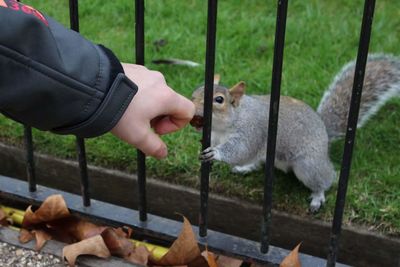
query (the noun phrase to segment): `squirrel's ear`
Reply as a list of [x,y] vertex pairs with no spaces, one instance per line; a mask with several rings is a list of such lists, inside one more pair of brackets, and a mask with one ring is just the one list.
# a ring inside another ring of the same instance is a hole
[[246,86],[245,82],[241,81],[235,85],[230,89],[229,88],[229,92],[232,97],[232,103],[235,107],[239,105],[240,98],[244,95],[245,90]]
[[215,74],[214,77],[214,82],[213,83],[217,85],[219,85],[220,79],[220,74]]

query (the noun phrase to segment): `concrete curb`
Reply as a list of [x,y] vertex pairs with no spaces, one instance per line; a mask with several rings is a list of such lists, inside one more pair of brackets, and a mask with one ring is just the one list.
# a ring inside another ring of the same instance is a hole
[[[400,266],[400,239],[388,237],[359,228],[349,227],[344,227],[340,242],[340,249],[338,261],[355,266]],[[271,239],[273,245],[290,249],[302,241],[302,252],[325,258],[327,254],[330,234],[330,224],[280,212],[273,212]],[[257,241],[259,237],[262,207],[246,202],[210,194],[209,207],[209,227],[214,230]],[[196,222],[199,208],[199,195],[198,191],[186,187],[165,183],[155,179],[147,178],[148,212],[166,218],[176,219],[176,211],[186,215],[192,222]],[[137,187],[137,177],[134,175],[93,166],[89,166],[90,188],[92,198],[130,208],[137,209],[136,191]],[[39,184],[77,194],[80,194],[79,172],[77,163],[72,161],[59,159],[45,155],[35,154],[35,159],[37,178]],[[24,180],[26,176],[25,171],[24,150],[0,143],[0,174]]]

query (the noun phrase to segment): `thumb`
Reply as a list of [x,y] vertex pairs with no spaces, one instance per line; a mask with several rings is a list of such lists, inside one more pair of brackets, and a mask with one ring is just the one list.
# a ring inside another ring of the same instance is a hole
[[168,153],[168,150],[166,145],[160,138],[160,137],[149,129],[143,137],[143,139],[135,145],[135,146],[145,154],[151,156],[152,156],[158,159],[161,159],[166,157]]

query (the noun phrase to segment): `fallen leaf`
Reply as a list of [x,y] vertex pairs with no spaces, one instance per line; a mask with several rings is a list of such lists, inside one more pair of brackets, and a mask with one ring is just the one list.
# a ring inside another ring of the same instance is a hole
[[186,265],[189,267],[209,267],[209,266],[206,259],[202,256],[199,256],[196,258],[188,264]]
[[100,226],[73,216],[72,216],[48,222],[47,221],[46,226],[51,235],[55,237],[53,238],[66,243],[74,243],[100,234],[108,227],[104,226]]
[[48,240],[52,239],[51,235],[50,235],[46,232],[42,230],[32,230],[31,233],[35,236],[36,242],[35,250],[38,251],[43,247]]
[[62,195],[52,195],[47,198],[35,212],[32,211],[32,206],[29,206],[26,211],[23,219],[22,226],[24,228],[28,228],[32,225],[36,225],[45,222],[47,222],[63,218],[70,216],[70,214]]
[[242,265],[243,261],[239,259],[234,258],[222,255],[216,255],[208,250],[206,246],[206,250],[202,252],[202,256],[206,259],[209,266],[210,267],[239,267]]
[[206,250],[202,252],[202,256],[206,259],[209,266],[210,267],[218,267],[214,253],[208,251],[208,249],[206,245]]
[[301,262],[300,262],[298,253],[301,243],[299,243],[283,260],[280,265],[280,267],[301,267]]
[[0,209],[0,226],[8,226],[9,224],[7,218],[8,218],[6,214],[3,210]]
[[125,257],[123,258],[126,260],[132,263],[147,266],[148,261],[149,257],[151,254],[145,246],[137,246],[132,253]]
[[113,228],[106,228],[101,234],[102,237],[105,243],[111,254],[112,255],[122,257],[128,257],[134,250],[134,244],[125,237],[124,236],[120,236]]
[[217,266],[220,267],[239,267],[241,266],[243,262],[242,260],[229,257],[223,255],[219,255],[217,259]]
[[21,228],[19,234],[19,242],[23,243],[23,244],[28,242],[34,239],[34,235],[29,231],[25,229]]
[[36,211],[32,211],[32,207],[30,205],[26,210],[22,225],[23,228],[40,230],[45,232],[54,239],[66,243],[74,243],[99,234],[107,227],[97,225],[73,216],[71,215],[63,198],[62,195],[52,195],[46,199]]
[[183,224],[182,229],[177,239],[172,245],[167,253],[160,260],[156,260],[151,257],[151,261],[158,265],[166,266],[177,265],[187,265],[195,260],[199,257],[205,259],[201,255],[200,249],[199,249],[196,238],[191,225],[189,221],[183,216],[184,221]]
[[80,255],[92,255],[103,258],[107,258],[111,256],[111,255],[101,235],[96,235],[96,236],[80,241],[80,242],[65,246],[63,249],[63,258],[68,262],[69,266],[75,266],[76,258]]
[[129,227],[125,226],[124,227],[114,228],[115,232],[120,236],[123,237],[130,238],[133,232],[133,229]]

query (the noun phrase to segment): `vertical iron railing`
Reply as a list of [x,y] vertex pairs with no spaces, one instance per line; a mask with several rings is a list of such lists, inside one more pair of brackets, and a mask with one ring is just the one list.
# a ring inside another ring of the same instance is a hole
[[[203,150],[211,146],[211,134],[212,112],[213,90],[213,81],[215,61],[216,32],[217,16],[217,12],[218,0],[208,0],[208,7],[207,29],[206,52],[205,80],[204,107],[204,124],[202,140],[202,150]],[[204,238],[207,235],[208,209],[209,177],[211,169],[211,162],[202,162],[201,167],[200,190],[200,204],[199,227],[199,235]]]
[[32,128],[29,126],[24,125],[24,140],[26,151],[26,170],[28,183],[30,192],[35,192],[36,190],[36,178],[35,173],[34,156],[33,147],[32,132]]
[[[342,161],[329,249],[327,267],[333,267],[336,263],[348,182],[350,172],[362,91],[366,65],[375,5],[375,0],[365,0],[353,87]],[[263,213],[261,235],[261,252],[268,253],[270,242],[269,228],[271,224],[272,194],[274,179],[274,166],[278,121],[281,80],[282,76],[283,61],[288,0],[277,0],[277,10],[273,64],[271,86],[271,95],[269,111],[268,133],[264,191]],[[217,14],[218,0],[208,0],[207,36],[206,47],[205,83],[204,106],[204,124],[202,140],[202,150],[211,146],[212,108],[213,94],[213,81],[215,62]],[[209,179],[211,168],[211,162],[202,162],[201,167],[199,234],[202,238],[207,236]],[[144,0],[135,0],[135,48],[136,64],[144,65],[145,61],[144,26]],[[146,186],[146,167],[145,156],[139,149],[137,153],[138,175],[139,215],[140,221],[147,221]],[[89,183],[88,178],[85,145],[84,139],[77,137],[76,141],[81,179],[83,206],[90,206]],[[36,191],[35,169],[33,157],[32,127],[24,126],[24,138],[26,150],[27,174],[30,192]],[[70,23],[71,29],[79,32],[78,0],[69,0],[70,16]]]
[[[76,137],[76,146],[78,157],[79,166],[81,179],[81,192],[83,200],[83,204],[85,207],[90,206],[89,181],[87,168],[87,164],[85,148],[85,140],[80,137]],[[78,4],[78,0],[69,0],[70,24],[71,29],[79,33],[79,19]]]
[[[145,64],[145,60],[144,55],[145,55],[144,36],[144,0],[135,0],[135,46],[136,64],[143,65]],[[137,149],[137,164],[138,186],[138,195],[139,199],[138,202],[138,206],[140,221],[147,221],[146,184],[146,167],[145,154],[141,151]]]
[[350,107],[348,118],[347,129],[340,173],[333,221],[328,256],[327,267],[331,267],[335,266],[337,255],[339,238],[340,236],[344,210],[347,188],[350,171],[351,167],[353,150],[355,139],[363,85],[371,33],[375,4],[375,0],[365,0],[359,43],[357,58],[356,62]]
[[270,239],[269,234],[269,230],[271,223],[272,195],[274,176],[274,166],[276,142],[278,123],[278,119],[280,95],[281,80],[282,72],[284,48],[286,23],[287,14],[288,0],[277,0],[277,11],[275,36],[274,53],[272,74],[271,87],[271,93],[269,111],[268,133],[267,146],[264,189],[263,216],[261,234],[261,252],[266,253],[268,252]]
[[[37,188],[36,180],[35,167],[34,160],[33,143],[32,130],[31,126],[23,125],[24,131],[24,143],[26,150],[25,161],[26,159],[26,170],[28,185],[29,192],[35,192]],[[18,3],[21,0],[17,0]]]

